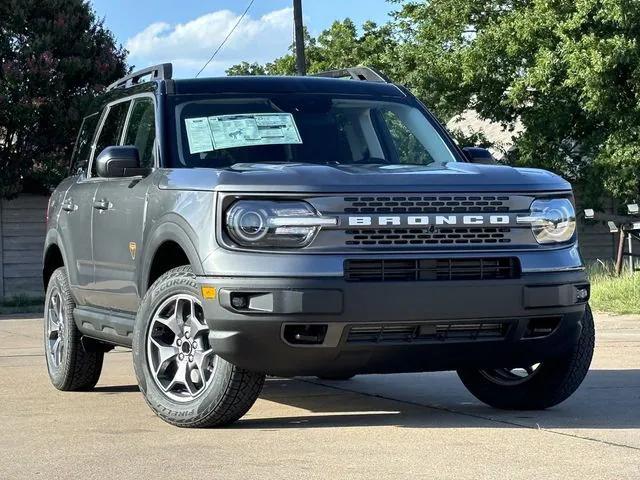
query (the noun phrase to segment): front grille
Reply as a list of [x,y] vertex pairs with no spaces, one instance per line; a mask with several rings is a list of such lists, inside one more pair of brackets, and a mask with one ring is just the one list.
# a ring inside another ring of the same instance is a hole
[[406,245],[481,245],[510,243],[509,233],[512,232],[510,228],[485,227],[481,228],[448,228],[402,229],[346,230],[347,237],[346,245],[380,246]]
[[352,282],[418,281],[486,280],[514,279],[520,277],[520,266],[517,257],[502,257],[490,258],[459,258],[394,260],[388,259],[346,260],[344,265],[345,279]]
[[448,212],[452,213],[479,212],[508,212],[510,196],[487,195],[390,195],[388,196],[352,196],[344,198],[345,206],[345,213],[435,213]]
[[432,342],[489,340],[503,338],[508,334],[510,322],[486,322],[477,321],[473,322],[445,322],[413,324],[394,324],[364,325],[352,326],[349,330],[346,341],[350,343],[367,344],[365,343]]

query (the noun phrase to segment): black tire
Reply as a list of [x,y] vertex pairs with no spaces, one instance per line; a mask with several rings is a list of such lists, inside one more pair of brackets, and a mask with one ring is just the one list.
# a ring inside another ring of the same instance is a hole
[[[45,299],[44,326],[44,339],[45,355],[49,376],[53,385],[59,390],[66,391],[82,391],[91,390],[99,380],[103,364],[104,350],[98,345],[93,342],[83,342],[81,333],[77,329],[73,316],[75,303],[70,291],[66,269],[62,267],[55,270],[50,279],[47,288]],[[54,356],[55,340],[59,338],[62,349],[57,357]],[[57,334],[50,328],[55,320],[58,327]],[[61,311],[62,329],[57,321],[60,316]]]
[[341,374],[343,375],[338,374],[332,375],[325,375],[317,376],[317,378],[321,380],[332,381],[347,381],[352,379],[355,375],[356,374],[350,374],[346,373],[348,374]]
[[586,376],[592,359],[595,341],[595,333],[593,317],[588,304],[581,322],[582,326],[580,337],[571,350],[561,357],[543,361],[532,375],[520,381],[512,381],[500,382],[495,379],[495,375],[487,371],[466,369],[458,371],[459,376],[465,386],[476,398],[489,405],[496,408],[512,410],[537,410],[549,408],[562,402],[574,393]]
[[265,375],[247,371],[236,366],[213,354],[210,367],[211,383],[202,387],[202,391],[194,398],[178,401],[166,394],[158,385],[149,365],[147,345],[147,336],[151,335],[150,328],[155,314],[166,301],[177,295],[186,295],[194,297],[202,302],[195,276],[190,266],[183,266],[172,269],[160,277],[152,286],[144,297],[136,317],[133,342],[133,358],[135,371],[139,386],[147,403],[156,414],[165,421],[179,427],[201,428],[228,425],[241,418],[253,405],[261,392],[264,383]]

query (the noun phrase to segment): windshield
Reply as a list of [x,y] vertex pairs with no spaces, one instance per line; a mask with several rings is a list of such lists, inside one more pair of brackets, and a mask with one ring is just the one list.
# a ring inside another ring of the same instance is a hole
[[242,163],[281,163],[286,162],[324,164],[390,164],[423,165],[456,161],[448,145],[427,117],[418,108],[399,102],[327,97],[323,95],[293,94],[262,98],[251,98],[187,100],[176,104],[177,156],[181,164],[172,166],[223,168]]

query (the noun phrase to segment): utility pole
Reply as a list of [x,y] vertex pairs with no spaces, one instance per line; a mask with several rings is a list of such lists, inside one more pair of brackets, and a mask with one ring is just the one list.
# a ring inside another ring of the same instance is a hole
[[304,34],[302,10],[302,0],[293,0],[295,33],[295,43],[296,65],[297,74],[302,76],[306,75],[306,63],[304,47]]

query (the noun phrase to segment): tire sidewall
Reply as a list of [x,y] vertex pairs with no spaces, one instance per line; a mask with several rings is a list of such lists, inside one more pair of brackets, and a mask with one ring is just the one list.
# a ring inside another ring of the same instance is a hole
[[[58,388],[62,388],[67,380],[72,356],[72,351],[74,328],[73,310],[75,305],[72,301],[67,279],[65,268],[59,268],[52,275],[49,281],[45,297],[45,304],[43,321],[45,361],[51,382]],[[48,338],[49,312],[49,306],[52,296],[59,292],[64,314],[64,330],[63,343],[64,349],[62,358],[60,364],[57,368],[52,364]]]
[[203,301],[195,281],[195,277],[190,270],[184,267],[180,267],[169,272],[161,277],[146,294],[137,313],[134,328],[133,343],[132,347],[134,368],[140,389],[150,407],[159,415],[171,423],[178,424],[189,424],[204,416],[218,405],[222,400],[227,388],[232,366],[219,357],[215,356],[211,382],[203,393],[191,401],[183,402],[178,402],[165,395],[157,385],[149,369],[147,354],[146,341],[151,320],[157,308],[168,298],[177,294],[190,294]]

